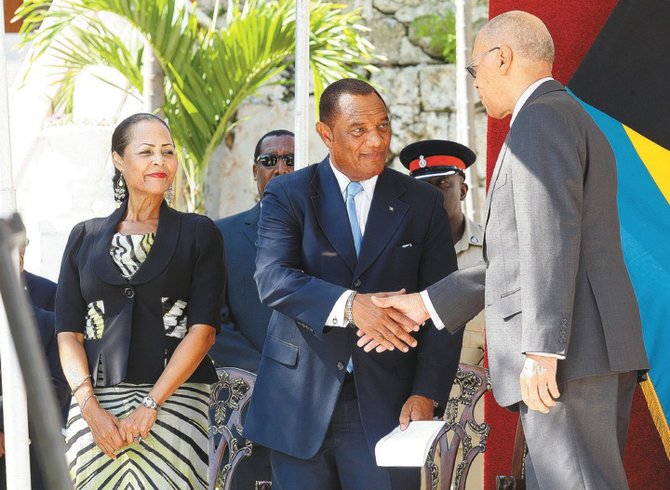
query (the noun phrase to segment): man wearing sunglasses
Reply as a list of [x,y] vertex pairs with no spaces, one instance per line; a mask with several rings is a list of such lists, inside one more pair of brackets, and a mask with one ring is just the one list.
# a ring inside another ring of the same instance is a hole
[[[257,232],[262,197],[266,184],[275,177],[293,172],[294,152],[294,134],[288,130],[272,130],[262,136],[256,144],[252,169],[258,192],[259,202],[247,211],[216,221],[218,227],[224,237],[227,283],[226,296],[222,313],[222,326],[210,354],[217,367],[233,366],[257,373],[271,313],[271,309],[261,303],[254,280]],[[243,490],[255,488],[255,481],[271,481],[269,450],[259,445],[255,445],[251,456],[241,461],[232,484],[232,490]]]

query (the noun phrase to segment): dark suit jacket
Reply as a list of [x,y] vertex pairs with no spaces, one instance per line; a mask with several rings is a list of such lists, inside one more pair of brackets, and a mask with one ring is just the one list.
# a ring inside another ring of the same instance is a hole
[[55,283],[46,278],[36,275],[24,270],[23,273],[24,284],[28,292],[32,304],[38,308],[53,312],[55,309],[55,302],[57,286]]
[[43,349],[45,353],[50,373],[51,381],[54,388],[64,426],[67,419],[67,414],[69,409],[70,395],[70,389],[63,373],[59,357],[58,345],[55,333],[55,315],[53,312],[33,307],[34,314]]
[[590,376],[647,369],[648,364],[643,343],[637,301],[623,260],[617,205],[617,175],[614,155],[602,132],[574,98],[557,81],[543,82],[531,95],[518,113],[502,148],[493,173],[487,198],[484,249],[486,265],[462,270],[427,290],[439,316],[448,328],[455,328],[486,304],[488,356],[494,393],[499,405],[510,406],[521,400],[519,377],[527,352],[553,353],[566,357],[558,363],[558,382]]
[[227,284],[233,286],[226,289],[226,295],[222,312],[221,330],[217,336],[215,345],[210,349],[210,355],[217,366],[229,366],[238,367],[256,373],[258,368],[272,310],[261,303],[253,276],[255,271],[257,229],[260,212],[260,202],[252,208],[244,212],[219,220],[215,222],[224,237],[225,255],[228,259],[225,264]]
[[400,409],[411,394],[423,395],[443,404],[448,397],[459,358],[461,338],[427,325],[418,334],[418,347],[405,354],[399,351],[366,353],[355,345],[357,338],[354,328],[327,328],[325,323],[337,299],[349,288],[364,293],[405,289],[409,292],[419,291],[437,278],[456,269],[456,258],[442,195],[429,185],[387,168],[378,178],[360,252],[357,260],[344,201],[328,159],[321,163],[274,179],[266,186],[258,231],[257,282],[261,300],[275,310],[271,318],[253,398],[245,424],[245,435],[265,446],[299,458],[311,458],[322,445],[343,382],[347,360],[352,356],[359,407],[370,451],[381,437],[397,426]]
[[[109,253],[112,238],[126,210],[125,203],[108,217],[92,219],[76,225],[72,231],[63,256],[56,305],[56,332],[79,332],[85,335],[84,343],[91,373],[95,376],[101,359],[104,367],[104,386],[114,385],[124,381],[132,383],[152,383],[156,381],[190,326],[196,324],[208,324],[218,329],[225,282],[222,239],[212,221],[204,216],[176,211],[163,203],[154,243],[145,261],[130,279],[124,279]],[[206,357],[187,381],[213,383],[218,379],[212,361]]]
[[[49,371],[48,375],[55,392],[59,410],[63,418],[62,422],[64,427],[65,425],[70,398],[70,389],[62,370],[59,357],[57,341],[55,335],[55,317],[53,312],[41,309],[33,306],[33,313],[42,351],[45,355]],[[0,398],[0,431],[4,431],[4,425],[2,409],[2,401]],[[1,382],[0,384],[0,395],[2,395]]]

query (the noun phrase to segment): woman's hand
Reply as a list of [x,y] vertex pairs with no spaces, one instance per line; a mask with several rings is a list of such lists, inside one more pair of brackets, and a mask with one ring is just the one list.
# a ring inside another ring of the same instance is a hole
[[127,444],[131,444],[135,442],[139,442],[139,438],[144,439],[148,438],[149,432],[155,423],[158,414],[156,410],[148,408],[143,405],[139,405],[131,414],[120,422],[119,431]]
[[98,400],[94,398],[85,404],[82,414],[91,431],[95,443],[104,453],[112,459],[116,459],[115,452],[124,447],[126,444],[119,430],[120,422],[117,418],[99,405]]

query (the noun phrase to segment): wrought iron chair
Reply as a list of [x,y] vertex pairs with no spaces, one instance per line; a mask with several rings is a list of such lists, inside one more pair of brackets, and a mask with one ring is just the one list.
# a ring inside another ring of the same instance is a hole
[[[252,453],[252,443],[242,436],[243,418],[253,392],[256,376],[252,373],[242,369],[231,367],[216,368],[220,380],[213,385],[210,403],[209,424],[209,489],[230,490],[232,483],[233,477],[240,462]],[[257,488],[265,490],[271,488],[271,482],[257,482]]]
[[[453,489],[464,490],[469,469],[475,457],[486,450],[487,438],[490,432],[489,424],[475,420],[474,411],[477,404],[487,390],[491,390],[491,385],[488,370],[484,368],[460,362],[454,382],[459,389],[459,393],[451,397],[447,403],[444,417],[446,424],[435,439],[425,464],[422,470],[422,478],[425,484],[424,488],[431,490],[448,490]],[[460,461],[456,464],[459,446],[462,447],[462,456]],[[435,456],[439,446],[439,464],[435,462]]]

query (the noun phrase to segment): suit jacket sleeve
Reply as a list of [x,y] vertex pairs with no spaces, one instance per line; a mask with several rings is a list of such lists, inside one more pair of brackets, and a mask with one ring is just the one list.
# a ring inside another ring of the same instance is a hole
[[[444,406],[448,398],[457,368],[461,351],[463,331],[461,330],[452,335],[444,330],[438,330],[429,322],[420,329],[418,340],[418,356],[412,394],[425,396]],[[443,197],[437,193],[433,205],[430,229],[423,244],[423,251],[419,274],[419,287],[423,288],[437,280],[445,274],[453,273],[457,268],[457,261],[448,219],[443,209]]]
[[221,314],[222,319],[221,324],[221,328],[217,336],[216,341],[210,350],[210,356],[217,367],[223,367],[230,364],[233,359],[235,366],[253,372],[257,372],[260,363],[261,353],[256,348],[254,344],[243,334],[235,323],[230,313],[230,308],[228,304],[228,295],[227,292]]
[[309,275],[302,270],[302,252],[303,234],[308,235],[310,231],[304,229],[304,219],[292,204],[286,190],[281,183],[281,179],[271,180],[265,189],[258,231],[256,270],[255,276],[261,301],[268,306],[293,319],[301,326],[319,337],[323,334],[326,321],[330,312],[338,298],[345,292],[346,288],[332,284]]
[[220,326],[221,305],[223,301],[226,284],[225,277],[223,241],[220,233],[212,221],[204,216],[199,216],[195,235],[195,257],[192,267],[191,283],[187,311],[187,321],[189,326],[196,324],[205,324],[215,327],[218,333]]
[[542,352],[566,355],[568,342],[560,342],[559,330],[570,332],[577,271],[580,258],[581,226],[584,169],[581,162],[585,160],[584,136],[578,133],[578,127],[550,105],[535,103],[521,111],[511,130],[510,138],[511,168],[515,215],[518,232],[522,318],[521,352]]
[[449,275],[438,282],[427,288],[428,295],[441,321],[449,332],[456,332],[479,313],[484,307],[484,298],[486,267],[483,261],[474,265],[457,271]]
[[59,357],[57,341],[55,337],[55,322],[54,313],[49,311],[33,307],[33,310],[35,318],[46,359],[53,388],[56,395],[59,410],[64,425],[70,400],[70,389],[63,373]]
[[56,294],[56,332],[74,332],[85,333],[85,321],[87,310],[87,306],[81,292],[78,262],[78,255],[85,233],[85,226],[83,222],[73,227],[64,251],[59,276],[59,285]]

